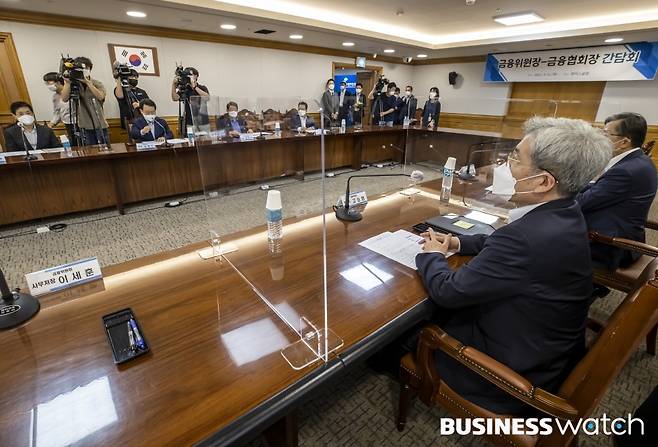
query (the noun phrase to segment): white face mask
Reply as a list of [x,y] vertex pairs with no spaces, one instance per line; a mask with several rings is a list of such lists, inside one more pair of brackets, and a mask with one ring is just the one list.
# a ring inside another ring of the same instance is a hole
[[327,87],[328,90],[333,91],[334,89],[334,84],[329,84]]
[[542,173],[523,178],[517,181],[513,175],[509,163],[504,163],[493,170],[493,178],[492,193],[499,196],[507,201],[516,194],[532,193],[532,191],[525,191],[517,192],[515,189],[516,183],[544,175],[547,173]]
[[228,114],[231,118],[236,118],[238,116],[238,112],[236,111],[229,111]]
[[410,97],[412,92],[408,90],[406,91],[405,92],[405,96],[409,97],[409,95]]
[[91,70],[89,69],[83,69],[83,74],[85,78],[90,78],[91,72]]
[[306,110],[299,110],[298,112],[299,116],[303,117],[304,116],[306,115]]
[[362,90],[361,88],[357,88],[356,90],[357,94],[360,94]]
[[156,115],[148,114],[150,115],[143,115],[146,121],[150,123],[151,123],[155,121]]
[[54,84],[48,84],[47,87],[47,89],[53,92],[56,92],[57,88],[58,87]]
[[347,88],[345,86],[341,85],[340,88],[341,91],[343,91]]
[[429,98],[432,99],[436,97],[436,92],[433,91],[429,93]]
[[18,118],[18,122],[26,126],[29,126],[33,124],[35,120],[34,116],[30,115],[23,115]]

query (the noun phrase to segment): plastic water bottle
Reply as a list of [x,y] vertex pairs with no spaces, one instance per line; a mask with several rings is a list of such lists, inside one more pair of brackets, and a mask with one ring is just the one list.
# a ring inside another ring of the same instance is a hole
[[346,131],[346,120],[344,119],[341,120],[340,133],[345,133]]
[[444,164],[443,174],[441,196],[441,201],[449,202],[451,195],[451,191],[453,180],[453,176],[456,164],[456,159],[453,157],[448,157],[445,166]]
[[266,204],[266,214],[268,233],[268,239],[273,240],[281,239],[283,235],[282,212],[281,192],[277,190],[269,190],[268,192]]
[[406,129],[409,127],[410,123],[410,118],[405,116],[403,120],[403,128]]
[[72,155],[71,145],[67,135],[61,135],[60,137],[60,141],[65,152],[66,156],[71,157]]
[[275,130],[275,136],[280,137],[281,135],[281,131],[280,124],[277,120],[275,123],[274,132]]
[[187,126],[187,138],[189,142],[191,145],[195,143],[194,138],[195,140],[194,127],[192,126]]

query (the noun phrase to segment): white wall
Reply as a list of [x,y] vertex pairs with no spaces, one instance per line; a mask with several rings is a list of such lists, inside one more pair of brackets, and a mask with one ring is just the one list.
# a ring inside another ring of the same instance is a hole
[[[467,63],[432,65],[414,66],[413,77],[414,94],[419,98],[419,106],[420,108],[428,96],[429,89],[434,86],[439,88],[442,106],[442,112],[490,115],[506,115],[506,99],[509,94],[510,84],[486,83],[482,82],[484,71],[484,62],[475,63]],[[455,71],[461,75],[459,82],[454,87],[449,84],[448,75],[451,71]]]
[[597,121],[602,122],[608,116],[615,113],[624,112],[633,112],[638,113],[644,116],[648,124],[658,125],[658,77],[651,81],[609,81],[606,84],[597,116]]
[[[140,85],[158,105],[158,115],[177,115],[177,103],[171,101],[170,92],[175,63],[182,60],[183,64],[196,67],[200,73],[199,82],[207,86],[213,95],[243,100],[241,106],[247,107],[246,98],[270,98],[269,102],[283,109],[295,105],[298,99],[305,99],[312,108],[311,101],[320,98],[327,79],[331,77],[332,61],[352,63],[352,59],[278,50],[143,36],[44,26],[0,21],[0,30],[12,33],[37,119],[42,120],[49,119],[51,112],[51,94],[45,87],[42,80],[43,73],[57,71],[61,53],[91,58],[94,64],[93,77],[103,82],[108,92],[105,108],[106,117],[118,117],[118,105],[112,94],[114,84],[107,43],[128,45],[157,47],[160,71],[160,77],[141,76]],[[412,67],[399,64],[376,63],[384,68],[385,74],[398,82],[407,83],[412,80]]]

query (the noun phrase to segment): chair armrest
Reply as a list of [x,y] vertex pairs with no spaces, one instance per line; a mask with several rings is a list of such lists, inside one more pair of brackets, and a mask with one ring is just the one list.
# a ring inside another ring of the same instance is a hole
[[594,231],[589,233],[589,237],[591,241],[597,242],[633,251],[653,257],[658,257],[658,248],[648,244],[639,242],[632,240],[623,238],[611,237]]
[[650,219],[647,219],[645,226],[645,228],[653,230],[658,230],[658,222]]
[[510,368],[474,348],[465,346],[435,325],[429,325],[422,330],[418,346],[417,357],[422,377],[421,388],[424,394],[433,391],[440,379],[434,363],[434,353],[438,348],[460,363],[510,395],[556,418],[570,420],[578,417],[578,410],[564,399],[535,386]]

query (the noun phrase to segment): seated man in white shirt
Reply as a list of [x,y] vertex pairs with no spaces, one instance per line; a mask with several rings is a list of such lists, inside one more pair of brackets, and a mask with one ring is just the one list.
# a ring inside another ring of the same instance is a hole
[[299,102],[297,109],[297,114],[292,115],[291,125],[291,129],[298,130],[296,131],[301,132],[307,129],[315,129],[315,124],[313,118],[307,115],[307,111],[308,107],[307,103],[302,101],[303,102]]

